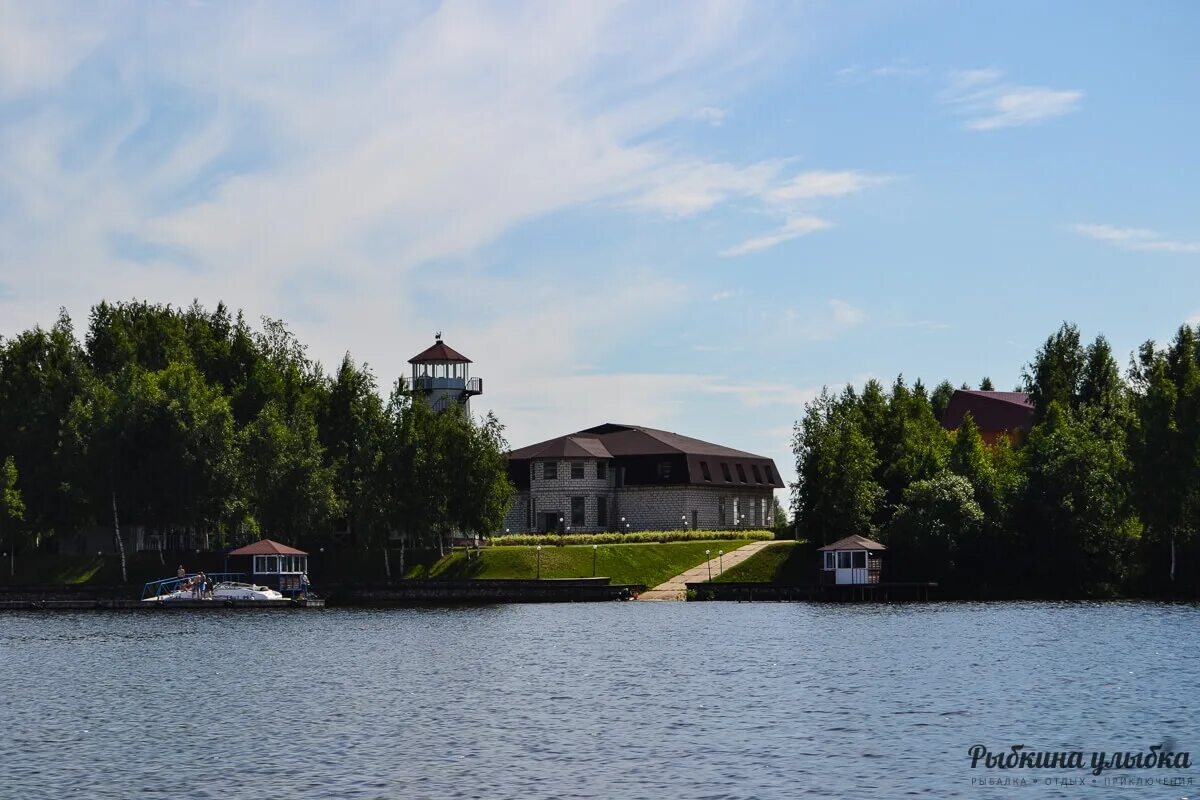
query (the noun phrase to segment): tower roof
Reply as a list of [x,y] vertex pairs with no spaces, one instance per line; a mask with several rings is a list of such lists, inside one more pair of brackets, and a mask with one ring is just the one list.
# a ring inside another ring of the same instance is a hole
[[470,359],[464,356],[448,346],[438,336],[434,344],[409,360],[409,364],[440,362],[472,363]]

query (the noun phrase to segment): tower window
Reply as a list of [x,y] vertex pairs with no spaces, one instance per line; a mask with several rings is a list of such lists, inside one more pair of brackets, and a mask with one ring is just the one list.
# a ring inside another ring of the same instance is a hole
[[544,462],[543,467],[543,478],[547,480],[557,480],[557,462]]
[[597,526],[602,527],[607,527],[608,523],[608,511],[607,498],[603,496],[597,496]]
[[585,525],[585,497],[571,497],[571,523],[573,526],[582,527]]
[[579,461],[573,461],[571,464],[571,479],[584,479],[584,463]]
[[735,465],[739,479],[741,483],[748,483],[745,470],[743,464],[739,463]]
[[701,461],[699,463],[703,479],[710,482],[712,481],[710,470],[707,462]]
[[599,480],[607,480],[607,462],[603,461],[596,461],[596,478]]

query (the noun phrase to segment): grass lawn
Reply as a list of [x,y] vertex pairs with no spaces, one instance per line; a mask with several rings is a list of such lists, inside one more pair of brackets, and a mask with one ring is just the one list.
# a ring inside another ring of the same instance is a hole
[[795,541],[781,541],[773,543],[743,562],[716,577],[713,582],[718,582],[799,584],[815,580],[812,565],[807,563],[811,553],[802,541],[798,547]]
[[[711,550],[713,558],[719,548],[728,552],[749,543],[748,539],[713,541],[599,545],[595,552],[596,575],[610,577],[615,584],[642,584],[651,588],[706,560],[705,550]],[[537,552],[535,547],[512,547],[483,548],[477,558],[468,559],[466,551],[457,551],[427,568],[419,567],[409,570],[405,577],[443,579],[531,579],[537,576]],[[541,578],[568,578],[591,577],[593,573],[593,548],[589,545],[570,546],[544,546],[541,552]]]

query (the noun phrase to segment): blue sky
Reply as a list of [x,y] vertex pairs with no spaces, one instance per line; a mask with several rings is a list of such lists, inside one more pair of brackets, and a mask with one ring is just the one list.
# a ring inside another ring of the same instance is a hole
[[1012,386],[1040,341],[1064,319],[1109,337],[1122,359],[1144,338],[1167,338],[1180,322],[1200,320],[1200,156],[1200,7],[1192,3],[495,3],[9,3],[0,1],[0,335],[51,322],[62,305],[83,325],[89,307],[100,298],[228,305],[286,320],[326,365],[350,351],[389,384],[438,331],[473,359],[487,391],[476,408],[496,411],[515,446],[606,421],[650,424],[772,456],[791,479],[790,427],[821,386],[897,376]]

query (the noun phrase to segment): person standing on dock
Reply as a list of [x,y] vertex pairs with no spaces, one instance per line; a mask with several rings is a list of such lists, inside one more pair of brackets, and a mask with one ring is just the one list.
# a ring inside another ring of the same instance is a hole
[[183,579],[186,575],[186,571],[182,565],[179,565],[176,573],[178,579]]

